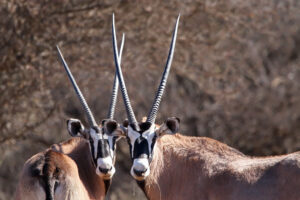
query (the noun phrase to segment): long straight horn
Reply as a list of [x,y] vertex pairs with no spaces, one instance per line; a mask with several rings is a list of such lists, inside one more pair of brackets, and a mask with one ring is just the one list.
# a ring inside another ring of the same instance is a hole
[[67,64],[63,57],[63,56],[58,46],[58,45],[56,46],[57,48],[60,59],[71,82],[78,97],[83,107],[85,112],[88,119],[89,125],[92,127],[97,127],[97,125],[92,113],[87,103],[78,86]]
[[[111,99],[110,106],[108,114],[108,119],[113,119],[114,117],[114,115],[116,103],[118,93],[119,83],[117,75],[117,71],[115,74],[114,81],[114,83],[112,93]],[[120,48],[120,52],[118,54],[118,60],[121,65],[122,54],[124,45],[125,38],[125,35],[123,35]]]
[[130,101],[127,91],[126,86],[124,81],[122,72],[120,64],[117,57],[117,48],[116,37],[115,24],[114,13],[112,16],[112,37],[113,45],[114,59],[116,67],[117,74],[119,79],[121,91],[122,93],[123,99],[125,106],[129,122],[131,124],[138,130],[139,130],[139,127],[134,114]]
[[147,122],[154,124],[157,114],[158,110],[161,100],[167,81],[167,80],[171,66],[172,60],[173,58],[176,41],[178,25],[179,24],[180,14],[177,19],[175,27],[173,33],[173,35],[168,56],[168,58],[166,64],[161,81],[158,89],[151,109],[147,118]]

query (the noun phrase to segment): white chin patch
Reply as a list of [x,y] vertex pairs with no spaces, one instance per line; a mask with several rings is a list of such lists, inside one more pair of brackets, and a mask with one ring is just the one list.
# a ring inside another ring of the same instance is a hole
[[[131,167],[131,172],[130,172],[131,174],[135,179],[140,181],[145,179],[150,173],[150,171],[149,162],[147,158],[136,158],[138,159],[134,159],[132,169]],[[141,174],[136,174],[135,171],[139,171],[144,173]]]
[[[98,158],[97,161],[97,166],[96,173],[101,176],[101,177],[105,179],[109,179],[114,175],[115,171],[115,169],[113,165],[111,157],[107,156],[109,157],[102,158]],[[104,173],[99,170],[99,168],[104,169],[108,169],[110,170],[106,173]]]

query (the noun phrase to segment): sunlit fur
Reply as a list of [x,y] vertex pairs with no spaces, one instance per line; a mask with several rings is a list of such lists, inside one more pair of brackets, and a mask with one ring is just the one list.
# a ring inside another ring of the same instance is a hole
[[235,149],[228,146],[215,140],[203,137],[189,137],[178,134],[161,136],[157,141],[153,151],[153,159],[150,165],[150,174],[145,180],[145,193],[149,199],[180,200],[190,199],[205,200],[286,200],[300,200],[300,152],[285,155],[270,157],[250,157],[243,154]]
[[88,199],[95,199],[100,200],[105,198],[105,184],[103,179],[95,173],[96,169],[91,156],[89,144],[85,139],[79,137],[75,137],[62,143],[53,145],[48,149],[31,157],[24,165],[18,186],[16,192],[16,200],[36,200],[45,199],[45,178],[55,183],[54,198],[56,200],[71,199],[79,199],[83,200]]

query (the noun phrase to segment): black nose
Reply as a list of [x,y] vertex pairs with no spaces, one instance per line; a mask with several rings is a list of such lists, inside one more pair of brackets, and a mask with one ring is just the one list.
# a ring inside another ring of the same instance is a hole
[[142,171],[133,169],[134,173],[138,176],[143,176],[143,175],[147,170]]
[[99,171],[103,173],[104,174],[108,173],[108,170],[109,172],[112,168],[112,167],[109,169],[104,169],[100,167],[99,166]]

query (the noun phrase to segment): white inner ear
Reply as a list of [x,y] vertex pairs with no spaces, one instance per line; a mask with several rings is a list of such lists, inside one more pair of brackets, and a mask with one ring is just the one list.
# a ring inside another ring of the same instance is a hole
[[[113,148],[114,148],[113,139],[114,136],[107,136],[109,135],[105,136],[108,138],[110,153],[112,158],[114,157],[114,153]],[[106,135],[105,133],[104,135]]]
[[70,133],[72,129],[72,123],[79,123],[80,125],[80,131],[78,132],[83,132],[84,131],[84,127],[80,120],[71,118],[69,121],[68,125],[68,129]]

